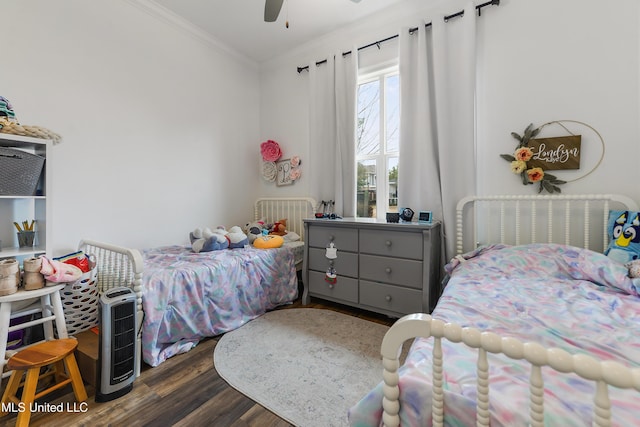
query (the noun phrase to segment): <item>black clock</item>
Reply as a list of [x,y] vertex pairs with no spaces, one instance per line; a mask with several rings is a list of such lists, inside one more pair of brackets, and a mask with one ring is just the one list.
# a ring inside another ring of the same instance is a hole
[[404,208],[401,213],[400,216],[400,217],[403,221],[410,222],[411,222],[414,215],[414,213],[412,209],[410,208]]

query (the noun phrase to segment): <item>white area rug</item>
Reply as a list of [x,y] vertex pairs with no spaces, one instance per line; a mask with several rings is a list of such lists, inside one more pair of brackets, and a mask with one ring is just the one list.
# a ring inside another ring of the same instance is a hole
[[314,427],[347,426],[347,410],[356,403],[372,388],[383,379],[380,346],[388,327],[383,325],[328,310],[310,309],[288,309],[269,312],[237,329],[222,336],[214,350],[214,364],[220,376],[236,389],[291,423],[301,427]]

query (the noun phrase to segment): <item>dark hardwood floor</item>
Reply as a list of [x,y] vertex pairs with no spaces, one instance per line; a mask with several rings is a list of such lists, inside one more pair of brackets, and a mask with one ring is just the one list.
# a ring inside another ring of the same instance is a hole
[[[228,426],[283,427],[290,424],[232,388],[219,376],[213,364],[213,352],[220,336],[202,340],[196,347],[187,353],[175,356],[155,368],[144,365],[140,376],[134,383],[133,390],[126,395],[110,402],[98,403],[94,401],[95,388],[87,385],[88,400],[85,412],[70,412],[65,410],[60,413],[42,412],[32,415],[31,426],[209,426],[224,427]],[[390,326],[396,320],[386,316],[314,299],[310,305],[303,306],[299,298],[295,303],[277,309],[284,310],[294,308],[319,308],[330,309]],[[41,399],[55,405],[68,403],[73,410],[74,398],[70,385]],[[16,413],[0,418],[0,426],[14,426],[16,419]],[[2,382],[2,392],[7,381]]]

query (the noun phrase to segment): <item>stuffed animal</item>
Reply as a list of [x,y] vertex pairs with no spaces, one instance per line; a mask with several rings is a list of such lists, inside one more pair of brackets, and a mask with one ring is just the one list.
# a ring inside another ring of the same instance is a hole
[[229,247],[229,241],[226,237],[226,231],[217,228],[215,232],[207,228],[202,229],[197,228],[189,235],[193,251],[197,253],[202,252],[206,252],[225,249]]
[[287,219],[280,219],[279,221],[274,223],[270,230],[269,234],[274,235],[283,236],[287,234],[286,228],[287,224]]
[[278,248],[282,246],[284,242],[283,236],[273,235],[265,235],[258,237],[254,240],[253,245],[254,247],[259,249]]
[[640,260],[635,260],[630,262],[629,262],[625,265],[628,269],[629,270],[629,274],[628,274],[630,278],[639,278],[640,276]]
[[609,245],[604,254],[617,261],[624,264],[640,258],[640,212],[624,211],[611,211],[608,223],[608,230],[610,241]]
[[250,243],[248,237],[242,230],[239,226],[232,226],[229,230],[226,236],[229,241],[229,248],[242,248]]
[[262,235],[262,231],[265,227],[265,221],[262,219],[246,224],[244,232],[246,233],[249,242],[252,243],[257,237]]

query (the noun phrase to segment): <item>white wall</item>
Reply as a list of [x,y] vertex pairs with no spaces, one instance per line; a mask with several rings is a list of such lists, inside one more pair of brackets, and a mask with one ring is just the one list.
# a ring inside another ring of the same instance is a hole
[[[637,0],[610,2],[571,0],[508,0],[493,13],[488,13],[480,19],[481,70],[478,97],[479,190],[481,194],[516,192],[535,193],[536,188],[524,188],[508,170],[508,163],[497,156],[515,149],[516,141],[508,135],[511,131],[522,132],[529,123],[540,125],[553,120],[571,119],[589,124],[601,134],[605,144],[605,155],[600,166],[588,176],[563,186],[564,193],[593,193],[614,192],[626,194],[640,202],[640,173],[637,164],[640,153],[639,60],[640,9]],[[562,177],[569,180],[583,176],[597,164],[601,151],[599,139],[593,132],[583,126],[576,126],[572,129],[583,135],[581,171],[564,173]],[[547,136],[565,135],[559,127],[555,135],[550,131]]]
[[[538,187],[522,185],[499,154],[512,152],[516,142],[509,134],[513,131],[521,133],[530,122],[539,125],[556,120],[574,120],[588,123],[602,135],[606,148],[602,164],[587,177],[563,186],[563,193],[586,193],[617,192],[626,194],[640,202],[639,174],[637,164],[640,152],[639,62],[640,54],[639,34],[640,12],[637,0],[624,0],[609,3],[593,0],[502,0],[500,7],[486,7],[478,20],[479,52],[477,129],[478,165],[477,189],[479,194],[535,194]],[[458,12],[461,2],[420,2],[407,1],[403,6],[374,17],[354,27],[345,28],[285,56],[264,64],[261,74],[261,134],[278,139],[287,150],[308,154],[307,97],[307,74],[297,75],[296,66],[310,64],[336,51],[347,50],[353,45],[361,46],[397,33],[401,26],[410,26],[419,17],[430,17],[434,11]],[[596,165],[601,153],[600,141],[595,134],[583,126],[575,126],[572,130],[583,135],[582,166],[579,172],[556,173],[561,178],[571,180],[585,174]],[[284,194],[306,194],[310,184],[304,177],[289,188],[277,187],[263,181],[260,188],[263,193]],[[387,57],[374,47],[361,52],[361,62],[371,62],[374,56]],[[545,136],[563,136],[562,128],[545,128]]]
[[[63,135],[65,142],[54,147],[52,224],[55,256],[74,249],[80,238],[91,238],[139,248],[187,241],[187,233],[196,226],[244,223],[256,195],[275,196],[307,195],[309,190],[308,103],[307,73],[297,74],[296,67],[396,34],[402,26],[410,26],[436,9],[457,13],[461,1],[408,0],[397,7],[329,35],[262,65],[260,71],[249,63],[205,43],[150,15],[125,0],[94,2],[78,0],[23,0],[3,3],[3,28],[5,36],[0,74],[0,94],[12,102],[21,123],[47,127]],[[478,193],[534,193],[534,187],[523,187],[498,155],[514,149],[510,131],[522,131],[527,124],[566,119],[584,121],[600,131],[606,143],[606,155],[600,167],[586,178],[564,186],[565,193],[622,192],[640,201],[637,166],[639,156],[640,98],[640,10],[636,0],[610,2],[574,0],[503,0],[501,6],[486,8],[479,20],[478,155]],[[303,161],[303,178],[291,186],[279,187],[260,178],[259,141],[276,139],[287,156],[300,155]],[[585,134],[583,141],[583,170],[587,171],[599,158],[599,146]],[[374,47],[361,52],[361,64],[388,57],[396,42],[388,42],[380,52]]]
[[0,70],[0,94],[10,100],[21,123],[46,127],[62,135],[64,142],[53,147],[54,159],[47,166],[52,169],[53,185],[52,219],[54,256],[75,249],[80,238],[90,238],[138,248],[187,242],[189,231],[198,226],[239,224],[249,221],[259,179],[257,168],[247,167],[247,159],[254,157],[259,141],[259,79],[257,67],[194,38],[123,0],[94,2],[79,0],[22,0],[3,3],[2,11],[5,39]]

